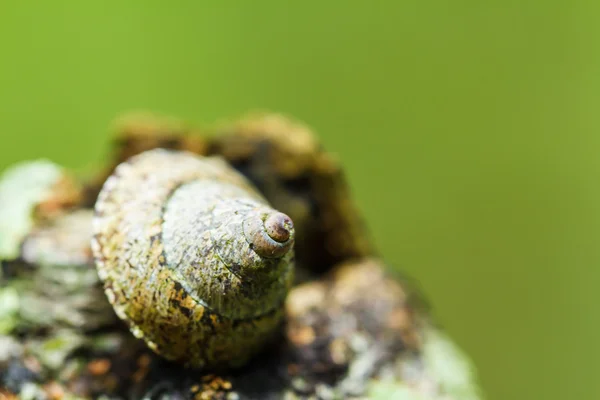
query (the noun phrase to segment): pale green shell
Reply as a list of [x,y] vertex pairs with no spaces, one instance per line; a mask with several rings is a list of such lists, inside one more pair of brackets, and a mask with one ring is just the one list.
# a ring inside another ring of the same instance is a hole
[[[246,180],[221,159],[200,157],[187,153],[157,149],[143,153],[118,166],[114,173],[105,183],[96,203],[92,247],[99,275],[104,284],[106,293],[118,316],[129,323],[133,333],[146,341],[149,347],[166,358],[195,366],[233,366],[242,364],[273,336],[282,319],[284,301],[293,280],[293,226],[288,217],[270,208],[267,202]],[[265,227],[274,217],[285,229],[284,240]]]

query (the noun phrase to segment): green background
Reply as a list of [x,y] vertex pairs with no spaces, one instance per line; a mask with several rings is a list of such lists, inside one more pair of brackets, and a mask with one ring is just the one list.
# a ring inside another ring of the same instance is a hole
[[0,169],[19,160],[47,157],[73,168],[93,168],[107,153],[107,125],[123,110],[146,109],[177,115],[202,124],[258,108],[287,112],[310,123],[345,166],[353,191],[380,249],[390,263],[418,278],[446,329],[474,359],[489,399],[600,399],[598,324],[600,237],[600,112],[598,17],[595,2],[418,0],[376,1],[12,1],[0,0]]

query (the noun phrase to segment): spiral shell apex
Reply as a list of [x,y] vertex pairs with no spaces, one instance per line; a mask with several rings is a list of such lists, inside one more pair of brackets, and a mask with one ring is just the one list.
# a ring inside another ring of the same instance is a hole
[[283,305],[293,280],[293,263],[294,225],[288,216],[273,209],[248,181],[219,158],[196,156],[190,153],[157,149],[140,154],[119,165],[103,186],[95,206],[93,251],[98,271],[108,298],[120,318],[127,321],[134,335],[144,340],[151,349],[168,359],[182,362],[191,366],[237,366],[243,364],[273,336],[283,317]]

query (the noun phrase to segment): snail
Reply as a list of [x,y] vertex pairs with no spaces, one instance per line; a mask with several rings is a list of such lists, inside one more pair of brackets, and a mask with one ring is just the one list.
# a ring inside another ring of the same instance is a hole
[[132,157],[118,166],[104,184],[96,201],[93,228],[92,250],[98,273],[108,299],[119,318],[127,322],[132,333],[145,341],[150,349],[167,359],[193,367],[234,367],[242,365],[275,335],[283,319],[285,298],[293,282],[294,228],[292,220],[286,215],[273,209],[258,191],[241,175],[220,158],[199,156],[183,151],[153,149]]

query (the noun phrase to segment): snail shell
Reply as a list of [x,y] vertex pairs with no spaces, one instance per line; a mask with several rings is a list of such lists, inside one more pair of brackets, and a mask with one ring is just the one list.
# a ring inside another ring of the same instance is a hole
[[157,149],[140,154],[119,165],[103,186],[95,206],[92,248],[100,278],[104,283],[105,291],[118,316],[129,323],[132,333],[146,342],[151,349],[168,359],[179,361],[191,366],[237,366],[243,364],[271,338],[282,319],[284,301],[293,280],[293,254],[294,228],[290,218],[270,207],[265,199],[247,181],[220,158],[194,156],[190,153]]

